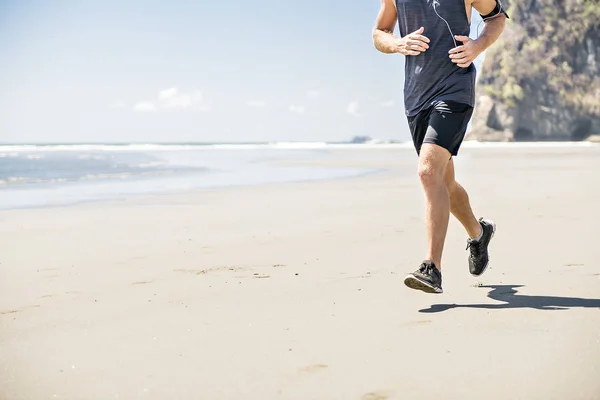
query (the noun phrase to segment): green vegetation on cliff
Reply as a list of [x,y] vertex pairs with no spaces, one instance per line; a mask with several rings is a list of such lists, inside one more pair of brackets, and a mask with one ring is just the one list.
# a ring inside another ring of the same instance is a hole
[[508,12],[511,18],[501,39],[488,50],[483,67],[484,72],[480,81],[485,93],[495,100],[512,107],[518,106],[525,96],[537,96],[536,102],[555,107],[565,107],[587,115],[600,116],[600,64],[600,23],[600,0],[510,0],[508,8]]

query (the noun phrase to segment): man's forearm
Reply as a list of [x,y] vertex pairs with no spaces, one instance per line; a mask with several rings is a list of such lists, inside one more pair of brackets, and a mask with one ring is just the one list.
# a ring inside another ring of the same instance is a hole
[[501,35],[505,27],[506,22],[506,18],[503,14],[496,17],[488,20],[484,22],[485,26],[483,31],[479,38],[475,40],[482,52],[492,45]]
[[376,49],[383,53],[390,54],[397,52],[396,38],[391,32],[378,29],[373,29],[373,39],[374,45]]

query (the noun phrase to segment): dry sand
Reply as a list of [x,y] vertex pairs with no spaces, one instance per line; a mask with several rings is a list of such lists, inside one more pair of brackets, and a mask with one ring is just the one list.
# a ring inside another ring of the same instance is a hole
[[413,163],[391,163],[386,173],[344,180],[203,191],[183,196],[167,196],[57,208],[1,212],[0,219],[0,399],[277,399],[319,400],[450,399],[600,399],[600,147],[563,149],[464,149],[457,160],[459,179],[469,191],[477,214],[495,220],[499,228],[491,246],[491,269],[478,280],[468,274],[465,232],[453,218],[444,255],[444,295],[430,295],[403,287],[403,276],[417,267],[424,255],[423,205]]

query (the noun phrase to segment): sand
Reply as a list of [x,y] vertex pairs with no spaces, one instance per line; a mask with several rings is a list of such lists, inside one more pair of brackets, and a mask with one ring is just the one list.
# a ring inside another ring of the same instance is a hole
[[491,246],[491,268],[479,279],[468,274],[465,232],[452,218],[443,260],[444,295],[425,294],[403,287],[403,276],[416,268],[424,256],[423,199],[414,170],[414,160],[390,162],[390,153],[410,150],[363,151],[372,166],[380,153],[384,172],[351,179],[200,191],[184,195],[162,196],[43,209],[0,211],[0,399],[308,399],[339,400],[430,399],[600,399],[600,147],[584,148],[464,149],[456,162],[459,179],[469,191],[477,215],[493,219],[499,228]]

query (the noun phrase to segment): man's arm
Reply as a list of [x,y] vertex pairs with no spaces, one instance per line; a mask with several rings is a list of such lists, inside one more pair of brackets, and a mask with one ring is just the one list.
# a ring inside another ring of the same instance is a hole
[[[505,28],[506,20],[506,15],[501,12],[484,20],[484,28],[482,34],[476,40],[472,40],[468,37],[459,35],[455,36],[456,40],[464,43],[462,45],[450,50],[450,59],[460,67],[468,67],[477,57],[494,43],[500,36]],[[471,4],[474,9],[481,15],[489,15],[496,7],[496,0],[474,0]]]
[[389,54],[398,53],[415,56],[425,51],[428,47],[429,39],[422,35],[424,29],[422,28],[402,38],[397,38],[392,34],[396,24],[397,14],[396,6],[394,0],[381,0],[381,7],[377,16],[375,26],[372,33],[373,37],[373,42],[376,49],[383,53]]
[[396,39],[397,39],[393,34],[396,23],[397,13],[395,3],[391,0],[381,0],[381,6],[375,22],[375,26],[373,29],[373,42],[376,49],[383,53],[389,54],[397,52]]
[[[501,9],[499,13],[484,20],[484,30],[480,36],[476,41],[483,51],[492,45],[499,37],[502,33],[505,27],[507,17],[504,13],[506,10]],[[491,13],[495,10],[497,4],[496,0],[474,0],[472,3],[473,8],[482,15],[485,16]]]

